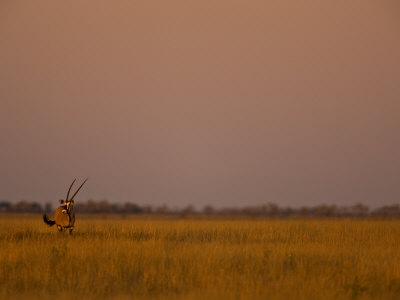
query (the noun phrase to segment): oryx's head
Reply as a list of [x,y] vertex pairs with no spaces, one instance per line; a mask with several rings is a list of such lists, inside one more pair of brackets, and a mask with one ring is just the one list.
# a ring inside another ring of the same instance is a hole
[[64,207],[64,208],[68,214],[72,212],[70,211],[73,211],[74,202],[74,198],[85,183],[88,179],[85,180],[76,191],[73,196],[69,199],[69,195],[72,187],[76,180],[77,179],[74,179],[69,188],[67,193],[66,200],[60,200],[60,205],[61,203]]

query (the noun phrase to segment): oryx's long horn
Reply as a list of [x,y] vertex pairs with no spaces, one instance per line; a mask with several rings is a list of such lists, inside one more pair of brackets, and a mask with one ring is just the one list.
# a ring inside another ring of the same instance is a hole
[[76,177],[71,184],[67,193],[67,195],[65,201],[68,202],[68,199],[70,191],[73,185],[76,180]]
[[71,198],[70,201],[72,201],[82,187],[88,179],[88,177],[80,186]]

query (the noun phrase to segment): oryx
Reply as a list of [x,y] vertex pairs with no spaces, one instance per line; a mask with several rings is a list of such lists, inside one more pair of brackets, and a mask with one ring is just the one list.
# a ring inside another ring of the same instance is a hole
[[66,200],[60,200],[61,207],[60,205],[57,209],[54,215],[54,220],[49,220],[46,214],[43,215],[44,222],[50,226],[57,225],[57,229],[61,232],[64,230],[69,229],[71,235],[73,230],[75,221],[74,204],[74,198],[85,183],[87,179],[84,181],[76,191],[73,196],[69,200],[69,194],[72,187],[76,180],[75,178],[69,188],[67,193]]

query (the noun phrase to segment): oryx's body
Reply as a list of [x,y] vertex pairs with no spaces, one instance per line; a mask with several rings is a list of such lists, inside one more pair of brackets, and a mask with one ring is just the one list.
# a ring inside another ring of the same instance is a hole
[[62,206],[58,207],[54,215],[54,220],[49,220],[46,214],[43,215],[44,222],[50,226],[57,225],[57,228],[60,232],[69,228],[69,232],[72,233],[74,226],[75,222],[74,203],[74,198],[79,191],[87,180],[85,180],[70,199],[68,198],[71,189],[76,179],[75,179],[70,186],[65,201],[60,199]]

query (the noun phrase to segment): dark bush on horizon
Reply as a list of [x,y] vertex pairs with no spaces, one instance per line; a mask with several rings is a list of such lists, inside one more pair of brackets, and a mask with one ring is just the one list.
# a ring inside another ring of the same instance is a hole
[[[130,202],[122,203],[110,203],[106,200],[102,200],[98,201],[91,199],[89,201],[76,203],[75,208],[76,212],[86,214],[144,214],[167,215],[176,215],[185,216],[189,215],[242,216],[255,216],[278,217],[292,216],[309,217],[362,217],[367,216],[390,217],[400,217],[400,204],[387,205],[371,210],[368,206],[359,203],[351,206],[344,206],[330,205],[302,206],[297,208],[289,207],[281,207],[274,203],[268,203],[264,205],[239,207],[229,207],[217,208],[207,204],[202,210],[197,210],[194,206],[190,205],[182,208],[171,208],[166,205],[155,206],[147,205],[140,205]],[[43,205],[36,202],[21,201],[16,203],[12,203],[4,200],[0,202],[0,213],[50,213],[55,209],[50,202]]]

